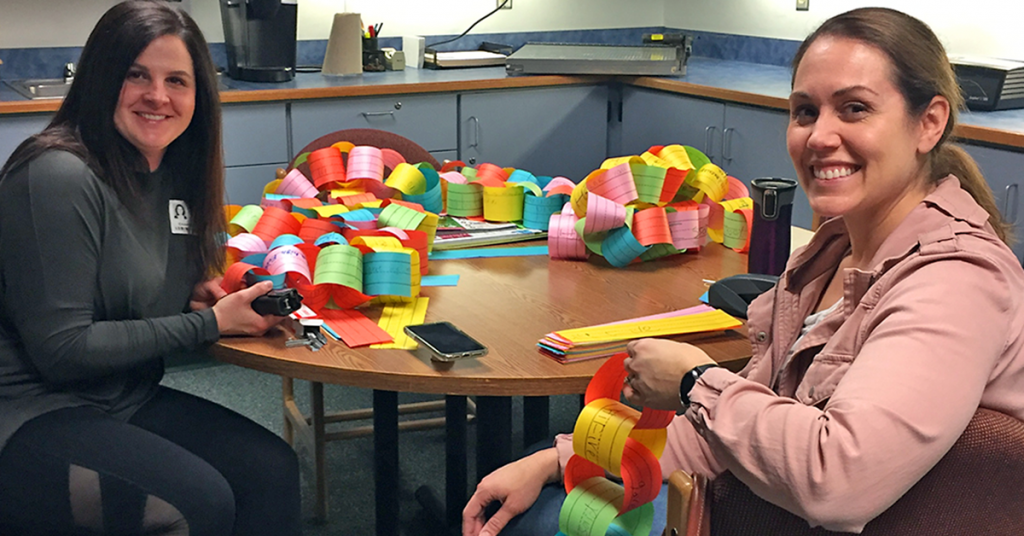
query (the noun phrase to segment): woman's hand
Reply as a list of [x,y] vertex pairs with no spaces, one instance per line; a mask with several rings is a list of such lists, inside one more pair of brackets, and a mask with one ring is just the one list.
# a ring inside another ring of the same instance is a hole
[[630,357],[624,361],[624,367],[628,375],[622,392],[629,402],[654,409],[672,410],[677,411],[683,410],[679,396],[679,389],[682,376],[699,365],[715,363],[704,351],[692,345],[663,339],[637,339],[627,344],[627,351]]
[[240,335],[259,336],[288,317],[269,315],[260,315],[252,309],[251,304],[253,300],[273,289],[273,284],[269,281],[262,281],[252,286],[227,295],[223,297],[213,305],[213,310],[217,319],[218,328],[221,335]]
[[196,311],[212,307],[222,298],[228,294],[221,286],[223,277],[217,277],[198,283],[194,288],[189,303],[191,310]]
[[[558,453],[553,447],[538,452],[501,467],[484,478],[480,483],[464,509],[462,530],[463,536],[496,536],[511,519],[525,511],[536,501],[544,484],[559,481]],[[500,501],[501,507],[489,520],[485,519],[485,510],[492,501]]]

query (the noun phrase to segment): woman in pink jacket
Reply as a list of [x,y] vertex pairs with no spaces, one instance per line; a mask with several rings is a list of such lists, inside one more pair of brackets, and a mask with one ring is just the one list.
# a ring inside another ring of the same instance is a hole
[[[978,407],[990,408],[1024,420],[1024,270],[1006,244],[1008,229],[975,162],[950,140],[963,99],[941,43],[924,23],[897,11],[867,7],[830,18],[803,43],[795,56],[787,144],[799,179],[815,212],[827,218],[809,245],[793,254],[777,286],[751,304],[748,312],[753,358],[738,375],[718,367],[700,348],[667,340],[643,339],[630,343],[624,396],[635,404],[684,412],[669,425],[669,443],[661,462],[665,476],[676,469],[713,476],[728,470],[761,497],[807,520],[810,525],[855,533],[899,499],[941,459],[963,431]],[[558,484],[572,449],[570,436],[558,436],[554,446],[507,465],[483,479],[464,511],[463,534],[492,536],[534,503],[545,484]],[[530,510],[557,512],[558,495],[548,490],[540,503]],[[529,520],[528,532],[556,533],[557,515],[543,527]],[[484,508],[496,500],[502,508],[485,520]]]

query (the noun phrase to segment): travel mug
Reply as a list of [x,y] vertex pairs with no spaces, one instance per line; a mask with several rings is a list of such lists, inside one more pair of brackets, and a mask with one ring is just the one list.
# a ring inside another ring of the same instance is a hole
[[792,179],[771,177],[764,177],[751,180],[751,194],[754,204],[753,219],[748,256],[748,272],[756,274],[779,275],[784,271],[790,252],[790,246],[792,207],[798,182]]

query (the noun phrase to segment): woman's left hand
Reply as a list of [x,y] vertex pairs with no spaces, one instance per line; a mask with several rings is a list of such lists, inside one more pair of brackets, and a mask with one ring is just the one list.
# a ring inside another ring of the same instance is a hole
[[664,339],[639,339],[629,342],[626,349],[630,357],[624,361],[624,367],[628,375],[623,390],[624,395],[629,402],[649,408],[675,411],[686,410],[682,406],[679,395],[680,383],[683,375],[699,365],[715,363],[704,351],[692,345]]
[[227,294],[221,286],[222,277],[218,277],[198,283],[194,288],[189,303],[191,310],[196,311],[209,308],[211,307]]

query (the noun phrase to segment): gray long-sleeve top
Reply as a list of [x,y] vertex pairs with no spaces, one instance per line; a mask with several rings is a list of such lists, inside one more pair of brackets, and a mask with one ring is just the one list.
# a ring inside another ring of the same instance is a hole
[[119,200],[115,192],[74,155],[54,149],[12,171],[0,184],[0,450],[19,427],[32,418],[56,409],[88,404],[125,420],[153,394],[163,374],[163,357],[177,352],[195,350],[218,339],[217,323],[212,309],[188,313],[188,302],[196,279],[189,276],[185,249],[196,236],[172,233],[173,199],[180,199],[180,187],[164,169],[138,175],[142,197],[133,215]]

